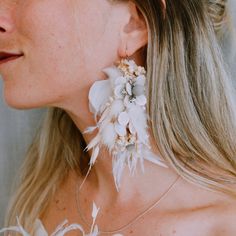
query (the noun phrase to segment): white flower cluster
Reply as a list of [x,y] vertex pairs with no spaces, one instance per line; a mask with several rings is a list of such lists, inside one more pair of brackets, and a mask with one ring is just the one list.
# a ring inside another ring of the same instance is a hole
[[[114,81],[114,90],[113,88],[114,98],[111,97],[109,102],[105,104],[107,107],[112,106],[112,109],[117,111],[118,115],[117,119],[113,124],[114,130],[118,136],[116,137],[117,141],[114,147],[113,154],[116,154],[121,151],[134,151],[137,140],[137,127],[133,126],[135,122],[132,122],[132,116],[131,111],[139,106],[141,108],[145,111],[146,107],[147,100],[145,94],[145,85],[146,79],[145,74],[146,72],[144,68],[136,65],[133,60],[122,60],[118,68],[124,73],[118,77]],[[135,117],[136,121],[139,117]]]
[[[95,82],[90,89],[89,94],[89,105],[90,111],[94,114],[97,125],[94,127],[88,127],[83,133],[87,133],[93,132],[98,127],[98,133],[87,146],[87,150],[93,149],[92,155],[90,161],[90,165],[94,164],[98,156],[101,144],[106,146],[112,155],[113,173],[117,190],[119,189],[121,177],[125,164],[129,167],[131,174],[133,174],[139,161],[144,172],[143,159],[152,159],[156,163],[158,158],[149,151],[150,147],[149,142],[149,136],[147,132],[147,123],[148,117],[146,113],[146,106],[147,100],[145,95],[146,73],[145,69],[141,66],[137,66],[133,60],[122,59],[118,66],[109,67],[103,70],[108,76],[108,80],[100,80]],[[97,114],[101,118],[97,121]]]

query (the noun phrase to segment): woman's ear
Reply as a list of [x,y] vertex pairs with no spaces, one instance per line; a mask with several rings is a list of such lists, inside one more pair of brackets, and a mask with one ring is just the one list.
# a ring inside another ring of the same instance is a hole
[[119,50],[119,56],[121,57],[125,57],[133,55],[136,52],[143,47],[148,43],[148,31],[144,16],[142,14],[135,4],[131,1],[128,1],[127,5],[130,16],[129,16],[127,24],[122,27],[120,32],[121,42]]

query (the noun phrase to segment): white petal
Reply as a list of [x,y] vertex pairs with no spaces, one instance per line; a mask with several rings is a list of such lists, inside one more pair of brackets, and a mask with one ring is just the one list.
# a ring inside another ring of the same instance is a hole
[[137,96],[135,101],[138,105],[142,106],[146,105],[147,101],[147,100],[145,95],[139,95],[141,96]]
[[117,85],[114,90],[114,94],[119,98],[122,98],[123,96],[121,93],[124,88],[125,87],[121,84],[122,85]]
[[141,75],[136,78],[135,85],[137,84],[138,85],[144,86],[146,81],[146,77],[143,75]]
[[121,76],[119,78],[118,76],[115,80],[115,85],[118,85],[123,84],[121,85],[126,84],[127,80],[125,77]]
[[132,88],[130,83],[126,83],[126,90],[129,95],[132,95]]
[[134,96],[139,96],[144,94],[145,93],[145,89],[144,86],[139,85],[135,85],[133,89],[133,92]]
[[115,123],[115,131],[116,131],[118,135],[123,136],[125,136],[127,132],[126,127],[123,126],[118,123]]
[[126,126],[128,123],[130,119],[129,116],[130,115],[126,112],[121,112],[119,115],[118,120],[119,124],[123,126]]
[[138,142],[139,141],[144,143],[146,142],[147,134],[147,116],[142,107],[136,105],[129,108],[128,113],[129,113],[130,121],[134,127],[137,133]]
[[100,114],[101,111],[100,110],[102,105],[104,105],[108,101],[110,96],[112,96],[112,90],[110,84],[111,83],[107,80],[103,80],[101,81],[96,81],[91,87],[89,91],[89,96],[88,94],[89,102],[89,106],[90,112]]

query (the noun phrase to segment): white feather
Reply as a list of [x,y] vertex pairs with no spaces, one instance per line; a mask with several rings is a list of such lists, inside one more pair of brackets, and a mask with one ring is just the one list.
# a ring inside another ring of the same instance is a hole
[[165,161],[163,160],[157,155],[152,152],[148,149],[144,147],[142,150],[142,154],[144,157],[144,159],[149,161],[162,167],[169,168],[165,163]]
[[89,91],[89,108],[92,113],[95,113],[100,114],[101,108],[104,104],[108,102],[110,96],[112,96],[112,90],[111,92],[110,82],[107,80],[99,80],[101,81],[96,81],[91,87]]
[[119,152],[114,158],[113,156],[112,163],[113,169],[113,173],[115,184],[117,191],[119,191],[121,179],[122,174],[125,166],[126,158],[126,152]]
[[125,126],[128,124],[129,120],[130,120],[129,115],[127,112],[121,112],[118,117],[118,121],[120,125]]
[[98,156],[100,150],[99,146],[96,146],[93,150],[90,160],[90,165],[93,165],[95,162]]
[[87,146],[86,145],[85,151],[87,151],[99,144],[101,140],[100,134],[97,134],[90,142]]
[[107,107],[103,112],[98,122],[98,126],[99,125],[103,122],[104,122],[105,118],[106,120],[111,118],[109,118],[110,116],[110,107]]
[[118,99],[117,100],[113,100],[115,101],[111,104],[110,113],[110,114],[113,118],[115,116],[117,117],[119,113],[121,113],[124,109],[125,108],[122,100]]
[[87,127],[83,132],[83,134],[90,133],[91,133],[97,128],[99,127],[97,126],[93,126],[91,127]]
[[114,146],[117,136],[117,134],[115,130],[114,125],[113,123],[110,123],[104,127],[101,132],[102,139],[103,143],[109,147]]
[[97,207],[94,201],[93,203],[92,216],[93,219],[96,219],[98,213],[100,209],[100,208]]

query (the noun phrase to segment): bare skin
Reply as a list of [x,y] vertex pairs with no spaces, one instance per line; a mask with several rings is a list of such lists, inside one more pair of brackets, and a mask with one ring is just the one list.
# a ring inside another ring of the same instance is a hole
[[[216,236],[221,235],[234,236],[236,231],[235,226],[235,213],[236,209],[234,200],[225,195],[209,191],[195,185],[190,184],[181,178],[174,187],[164,199],[150,212],[125,230],[120,232],[125,235],[134,235],[140,236],[147,235],[170,236],[174,235],[177,236]],[[154,201],[145,200],[137,194],[123,203],[117,200],[111,199],[101,192],[98,193],[94,188],[93,184],[88,181],[84,186],[79,195],[80,209],[81,213],[88,223],[91,224],[91,203],[95,200],[96,204],[101,207],[96,223],[98,224],[100,230],[115,230],[125,225]],[[74,173],[72,171],[67,179],[58,191],[50,205],[46,214],[42,217],[42,221],[47,231],[51,233],[55,230],[56,226],[66,218],[72,223],[76,222],[80,224],[89,232],[89,227],[86,226],[80,216],[76,201],[76,189],[79,183],[83,180]],[[77,231],[68,233],[69,236],[78,235]]]
[[[4,96],[7,103],[12,107],[22,109],[41,107],[59,107],[67,111],[80,131],[84,131],[86,127],[94,125],[93,115],[89,112],[88,103],[88,90],[96,80],[106,78],[101,70],[127,55],[141,66],[144,62],[140,50],[146,45],[148,40],[147,28],[143,17],[139,15],[137,9],[133,3],[129,1],[113,5],[106,0],[92,0],[88,1],[80,0],[23,0],[0,0],[0,51],[23,52],[24,56],[10,63],[0,65],[0,70],[4,83]],[[152,211],[122,233],[126,235],[158,235],[162,236],[177,235],[181,236],[224,235],[236,235],[236,229],[234,225],[236,211],[235,200],[224,195],[206,190],[181,179],[163,201]],[[96,221],[101,230],[112,230],[124,225],[145,209],[159,197],[173,182],[177,177],[175,171],[154,165],[150,163],[145,163],[145,174],[140,174],[132,178],[126,168],[124,172],[120,192],[116,190],[111,172],[111,158],[107,152],[103,151],[99,156],[97,161],[80,193],[81,211],[90,224],[92,201],[102,208]],[[72,171],[55,196],[56,201],[51,202],[47,211],[41,218],[49,235],[66,218],[72,223],[80,223],[88,232],[88,227],[81,221],[76,204],[75,194],[76,186],[83,180]],[[151,138],[152,147],[153,151],[159,154],[153,138]],[[93,135],[84,135],[85,140],[88,144]],[[66,235],[78,235],[78,232],[71,232]]]

